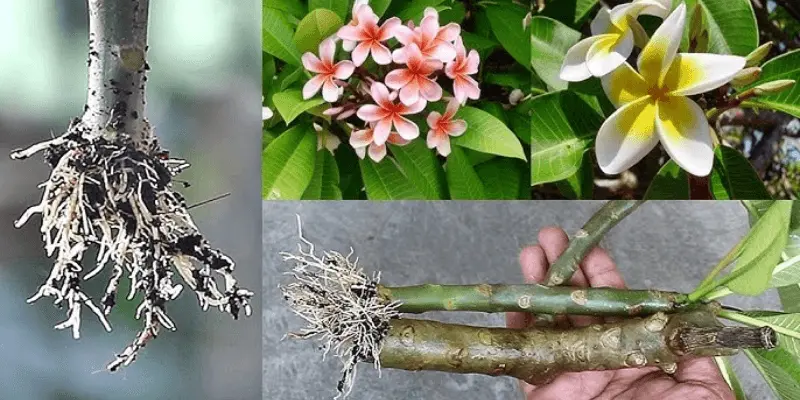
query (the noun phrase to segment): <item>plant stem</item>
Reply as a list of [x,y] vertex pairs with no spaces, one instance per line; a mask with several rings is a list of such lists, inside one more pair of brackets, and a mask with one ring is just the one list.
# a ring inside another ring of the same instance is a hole
[[399,319],[393,320],[379,356],[381,367],[411,370],[432,370],[460,373],[477,373],[495,376],[502,375],[512,376],[533,384],[544,384],[560,373],[594,370],[610,370],[634,367],[658,366],[668,373],[676,372],[678,362],[685,356],[718,356],[735,354],[739,348],[770,348],[774,343],[774,332],[765,338],[763,329],[748,327],[723,327],[710,307],[692,311],[668,315],[659,313],[644,319],[627,319],[617,323],[590,326],[571,330],[536,328],[522,330],[477,327],[419,320]]
[[605,316],[637,316],[650,315],[660,312],[673,312],[686,302],[686,295],[678,293],[649,290],[632,290],[605,288],[548,287],[540,284],[519,285],[489,284],[471,285],[446,285],[426,284],[417,286],[395,287],[378,286],[378,294],[385,303],[398,302],[398,311],[402,313],[419,313],[431,311],[521,312]]
[[768,327],[781,334],[789,336],[794,338],[800,340],[800,332],[799,332],[766,322],[746,315],[742,313],[731,311],[722,310],[717,314],[722,318],[756,327]]
[[558,286],[568,281],[575,272],[586,254],[598,243],[605,234],[620,221],[635,210],[644,201],[638,200],[612,200],[604,204],[574,236],[568,247],[551,266],[545,280],[545,286]]
[[88,92],[85,112],[81,120],[88,129],[91,136],[95,137],[124,131],[134,142],[143,146],[149,142],[152,134],[144,118],[145,90],[145,74],[148,68],[145,58],[147,47],[147,28],[149,0],[88,0],[89,22],[89,45]]

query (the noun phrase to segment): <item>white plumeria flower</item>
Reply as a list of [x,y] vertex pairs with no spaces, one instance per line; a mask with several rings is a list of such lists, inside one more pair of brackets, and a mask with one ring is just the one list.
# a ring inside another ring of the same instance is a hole
[[268,120],[272,118],[274,114],[273,113],[271,109],[267,107],[262,107],[262,121]]
[[713,148],[710,128],[704,111],[693,101],[686,97],[710,91],[730,81],[745,65],[745,58],[739,56],[692,53],[677,53],[685,25],[686,7],[682,3],[662,24],[642,51],[637,61],[638,73],[626,62],[619,68],[602,78],[603,88],[611,101],[618,109],[600,127],[596,140],[596,156],[601,169],[607,174],[617,174],[626,170],[639,161],[654,148],[660,140],[669,155],[682,168],[695,176],[708,176],[713,164]]
[[336,150],[341,143],[341,140],[335,135],[323,129],[319,124],[313,123],[312,125],[317,133],[317,152],[324,148],[328,150],[331,154],[334,154],[334,150]]
[[663,19],[668,15],[671,7],[671,0],[634,0],[633,2],[619,5],[610,10],[604,6],[598,13],[590,25],[592,36],[578,42],[567,51],[559,76],[563,80],[573,82],[582,81],[593,76],[601,77],[621,66],[631,54],[634,46],[635,31],[644,32],[636,19],[640,15],[652,15]]

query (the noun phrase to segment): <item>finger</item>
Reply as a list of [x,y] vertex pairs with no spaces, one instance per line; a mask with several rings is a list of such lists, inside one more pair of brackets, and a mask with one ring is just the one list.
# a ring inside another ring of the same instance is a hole
[[[722,376],[717,366],[711,357],[702,357],[696,358],[688,359],[679,363],[678,368],[674,376],[675,380],[681,383],[689,385],[693,385],[704,388],[715,394],[714,398],[727,399],[733,397],[730,388]],[[666,399],[672,396],[665,396]],[[679,398],[677,395],[673,398]]]
[[[545,251],[538,245],[525,247],[520,253],[519,260],[523,277],[525,283],[536,283],[544,280],[548,266]],[[513,312],[515,313],[506,313],[506,325],[510,328],[519,329],[528,327],[532,324],[533,318],[533,314],[529,313]]]
[[564,231],[561,228],[553,226],[549,226],[540,230],[538,237],[539,244],[545,252],[546,258],[549,264],[553,264],[564,251],[568,245],[568,237]]
[[625,288],[625,283],[616,265],[606,250],[599,247],[595,247],[588,253],[581,264],[581,269],[588,282],[590,287],[602,287]]
[[614,375],[614,371],[587,371],[578,373],[574,372],[564,373],[555,378],[551,383],[539,386],[534,388],[528,392],[528,399],[545,400],[578,399],[591,399],[600,395],[609,383]]

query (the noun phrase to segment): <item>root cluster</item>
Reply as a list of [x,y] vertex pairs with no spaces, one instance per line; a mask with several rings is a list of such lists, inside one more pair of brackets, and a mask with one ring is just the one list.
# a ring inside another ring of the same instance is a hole
[[[242,311],[249,316],[252,312],[249,300],[253,293],[240,287],[233,275],[234,262],[219,250],[211,247],[192,221],[184,199],[173,187],[173,177],[190,166],[185,160],[172,158],[161,148],[149,131],[150,140],[134,142],[128,135],[107,127],[103,136],[97,136],[79,120],[73,120],[67,132],[58,137],[12,153],[13,159],[23,159],[43,150],[46,162],[53,168],[49,178],[39,186],[44,190],[41,202],[29,208],[15,224],[19,228],[35,214],[42,214],[41,231],[47,256],[55,258],[50,275],[28,302],[33,302],[43,297],[52,297],[56,306],[67,308],[67,320],[57,325],[57,329],[71,328],[74,338],[79,338],[83,305],[92,311],[107,330],[112,329],[107,318],[116,303],[122,277],[127,277],[131,284],[126,300],[141,299],[135,315],[138,320],[143,317],[143,327],[134,340],[107,367],[112,371],[134,361],[140,349],[163,328],[175,331],[175,325],[167,313],[167,304],[181,293],[183,285],[174,281],[174,270],[196,294],[202,308],[216,307],[237,319]],[[104,294],[98,302],[83,290],[82,283],[109,268],[111,269]],[[93,261],[83,260],[88,249],[97,249]],[[84,272],[84,266],[92,265],[92,269]],[[218,276],[225,283],[218,286]]]
[[377,292],[380,275],[367,276],[358,265],[358,259],[351,260],[352,251],[346,256],[334,251],[324,251],[321,256],[316,256],[314,244],[304,239],[301,231],[297,254],[282,252],[284,260],[296,264],[290,274],[293,278],[292,282],[280,288],[292,311],[307,322],[307,326],[298,332],[289,334],[292,338],[314,338],[323,343],[321,349],[325,355],[332,351],[343,362],[342,377],[338,384],[339,397],[347,396],[352,389],[356,374],[356,367],[359,362],[373,363],[376,369],[380,369],[379,355],[381,351],[383,339],[388,335],[391,320],[399,317],[398,304],[382,302]]

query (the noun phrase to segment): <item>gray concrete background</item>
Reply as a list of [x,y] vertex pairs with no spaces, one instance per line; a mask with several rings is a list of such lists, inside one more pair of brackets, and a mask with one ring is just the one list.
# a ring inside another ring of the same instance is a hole
[[[296,249],[296,214],[302,218],[306,237],[321,248],[347,252],[352,245],[366,271],[381,270],[383,284],[403,285],[433,282],[444,284],[489,283],[515,283],[521,280],[517,257],[520,248],[535,242],[538,230],[548,225],[561,225],[570,235],[586,221],[603,202],[542,201],[530,202],[264,202],[262,230],[264,279],[263,298],[263,398],[284,400],[333,399],[340,366],[337,358],[322,360],[314,342],[281,339],[286,332],[300,328],[303,322],[289,312],[276,287],[289,267],[277,253]],[[688,292],[747,230],[746,211],[736,202],[675,202],[648,202],[609,233],[602,243],[612,254],[630,287],[666,289]],[[385,369],[380,379],[370,365],[360,366],[355,388],[349,399],[425,399],[521,399],[514,379],[432,372],[411,372]],[[733,360],[750,398],[769,399],[775,397],[742,355]],[[474,313],[430,313],[420,317],[487,326],[503,326],[503,316]],[[779,309],[776,293],[771,292],[756,298],[728,297],[724,303],[738,307]]]

